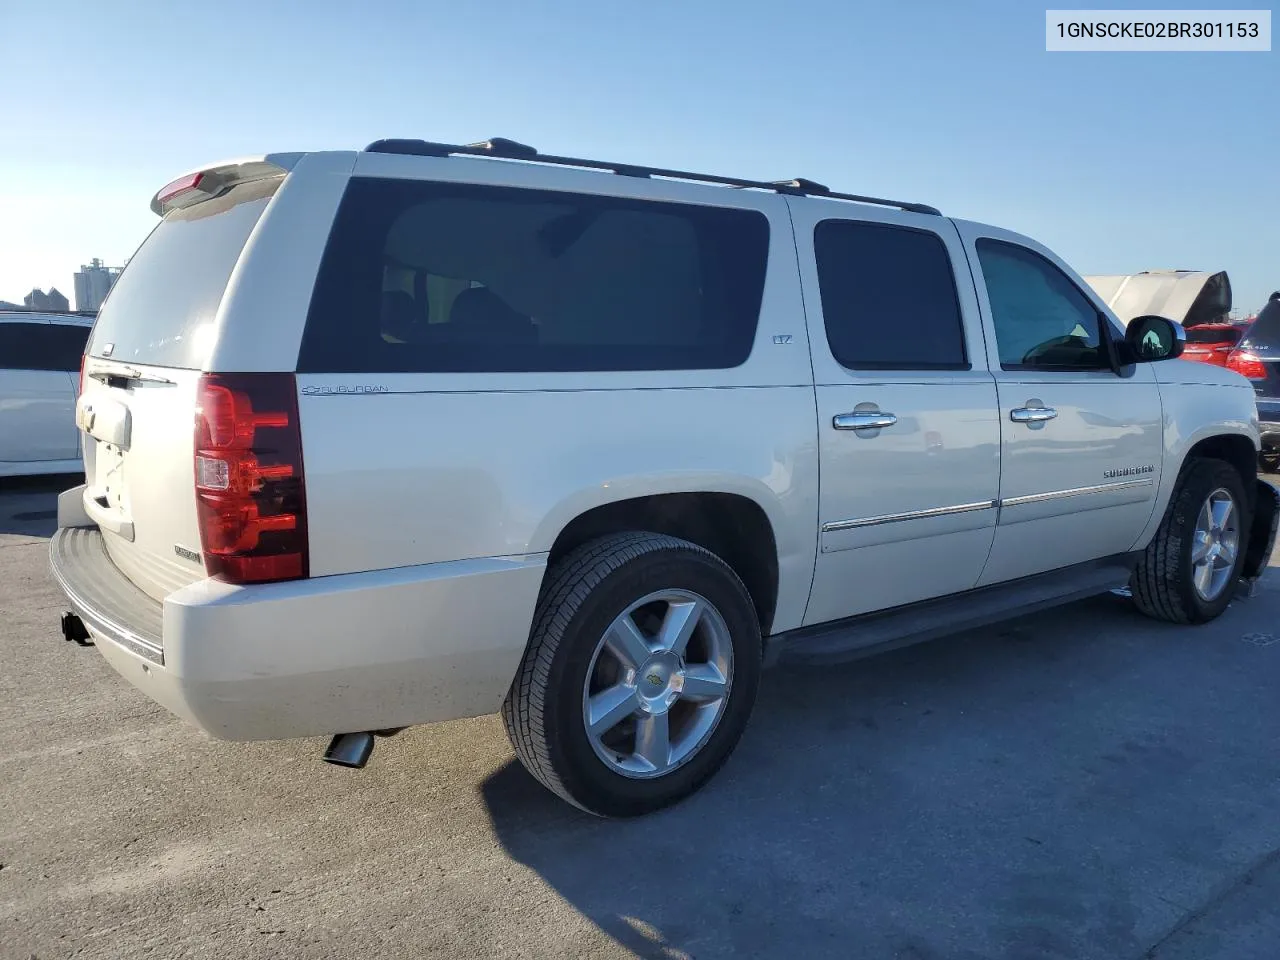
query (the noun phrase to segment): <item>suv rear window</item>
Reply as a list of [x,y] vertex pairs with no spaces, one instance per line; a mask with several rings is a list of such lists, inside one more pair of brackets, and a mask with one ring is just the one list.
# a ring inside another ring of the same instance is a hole
[[1194,344],[1212,343],[1219,344],[1233,344],[1239,341],[1244,331],[1243,326],[1231,326],[1215,324],[1211,325],[1185,328],[1186,342]]
[[202,369],[212,344],[212,325],[230,276],[253,229],[282,180],[277,178],[238,185],[217,197],[168,214],[142,244],[112,288],[98,315],[88,351],[91,356],[165,367]]
[[754,211],[553,192],[364,177],[350,182],[329,239],[312,300],[298,364],[298,372],[544,372],[730,368],[745,362],[754,341],[767,263],[768,219]]

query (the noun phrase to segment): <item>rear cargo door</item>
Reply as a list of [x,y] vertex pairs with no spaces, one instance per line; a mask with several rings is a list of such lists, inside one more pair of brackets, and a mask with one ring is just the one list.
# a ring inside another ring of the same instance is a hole
[[205,577],[194,487],[194,417],[199,380],[217,337],[215,319],[230,278],[248,239],[281,182],[281,177],[239,184],[211,199],[169,212],[130,261],[101,309],[86,352],[84,384],[75,414],[84,436],[85,510],[102,530],[107,551],[119,569],[141,589],[156,599]]

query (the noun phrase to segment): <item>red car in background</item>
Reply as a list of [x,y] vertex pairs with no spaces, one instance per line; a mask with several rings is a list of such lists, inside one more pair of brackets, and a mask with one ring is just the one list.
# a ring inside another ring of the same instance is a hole
[[1187,341],[1184,349],[1183,358],[1210,363],[1221,366],[1230,366],[1230,359],[1237,346],[1246,335],[1252,324],[1253,317],[1236,322],[1206,323],[1186,328]]

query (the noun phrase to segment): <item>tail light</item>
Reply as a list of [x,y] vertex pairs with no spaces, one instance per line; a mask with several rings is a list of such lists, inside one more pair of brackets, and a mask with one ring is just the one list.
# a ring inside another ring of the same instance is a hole
[[1244,350],[1236,349],[1231,352],[1227,359],[1226,366],[1252,380],[1267,380],[1267,372],[1264,364],[1256,355]]
[[251,374],[203,374],[199,383],[195,430],[195,485],[202,547],[207,573],[236,584],[306,578],[309,570],[304,477],[295,380],[292,374],[255,373]]
[[79,374],[78,390],[77,395],[83,394],[85,370],[86,355],[82,353]]

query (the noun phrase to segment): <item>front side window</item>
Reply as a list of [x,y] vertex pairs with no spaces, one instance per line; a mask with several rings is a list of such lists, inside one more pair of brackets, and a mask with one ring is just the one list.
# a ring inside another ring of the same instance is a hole
[[815,227],[814,240],[822,308],[828,343],[836,362],[852,370],[945,370],[968,369],[962,319],[950,257],[940,236],[927,231],[862,221],[824,220]]
[[723,369],[743,364],[753,346],[763,292],[769,233],[768,219],[755,211],[506,188],[362,177],[351,182],[335,220],[314,290],[299,359],[299,372],[519,372]]
[[1007,242],[982,239],[976,245],[993,319],[1000,361],[1003,369],[1087,370],[1109,367],[1108,348],[1102,337],[1102,317],[1092,303],[1060,269],[1034,251]]

